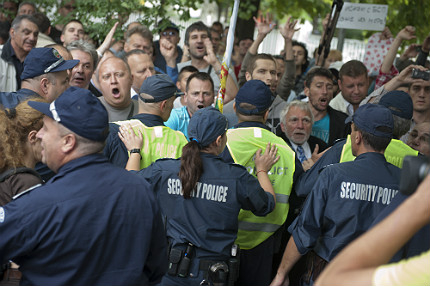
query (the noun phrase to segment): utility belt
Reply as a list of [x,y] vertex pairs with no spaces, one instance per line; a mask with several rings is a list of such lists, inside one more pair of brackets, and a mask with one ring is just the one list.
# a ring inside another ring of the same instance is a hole
[[[239,267],[239,247],[236,245],[232,245],[231,256],[227,261],[206,259],[199,259],[196,254],[196,247],[190,243],[188,243],[185,250],[180,247],[172,247],[169,252],[169,265],[167,274],[171,276],[175,276],[183,278],[192,277],[190,274],[190,269],[193,261],[198,260],[199,264],[198,270],[203,273],[203,279],[199,285],[218,286],[233,286],[238,277]],[[198,273],[194,275],[198,277]]]
[[305,282],[309,284],[312,277],[312,281],[316,281],[319,276],[325,268],[327,266],[328,262],[322,258],[313,251],[310,251],[306,263],[306,267],[307,269],[305,274],[303,278]]

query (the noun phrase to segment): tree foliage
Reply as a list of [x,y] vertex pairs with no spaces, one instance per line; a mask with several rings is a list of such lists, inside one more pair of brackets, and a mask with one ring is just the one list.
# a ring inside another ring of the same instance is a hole
[[[204,0],[111,0],[104,1],[90,0],[75,0],[75,8],[74,13],[66,18],[61,18],[57,12],[57,0],[38,0],[37,5],[47,11],[54,11],[53,17],[50,17],[53,24],[63,24],[73,18],[79,19],[84,25],[87,33],[96,41],[102,41],[113,25],[118,21],[123,24],[127,21],[129,16],[133,13],[140,13],[139,21],[148,26],[153,26],[161,20],[166,20],[173,14],[181,20],[188,20],[190,17],[190,8],[197,9]],[[122,38],[122,32],[117,30],[116,37]]]

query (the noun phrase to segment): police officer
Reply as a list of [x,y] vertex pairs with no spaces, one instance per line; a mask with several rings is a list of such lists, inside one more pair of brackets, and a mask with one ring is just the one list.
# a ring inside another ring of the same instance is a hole
[[270,169],[265,169],[273,183],[277,199],[277,205],[275,211],[263,218],[257,217],[245,211],[241,211],[239,215],[239,229],[237,242],[241,248],[241,257],[239,285],[266,285],[270,283],[273,255],[279,246],[278,238],[282,236],[283,226],[286,222],[290,204],[290,197],[293,183],[303,171],[300,161],[296,157],[294,152],[283,139],[273,134],[265,124],[269,113],[269,108],[273,101],[274,97],[269,87],[261,80],[250,80],[243,85],[237,94],[234,106],[239,123],[227,132],[228,140],[227,148],[222,155],[225,162],[234,162],[246,167],[251,174],[256,175],[258,170],[254,164],[253,155],[258,149],[263,147],[269,142],[276,144],[281,159]]
[[157,74],[146,79],[141,86],[139,94],[139,113],[130,120],[110,123],[110,133],[108,137],[104,152],[109,161],[118,166],[123,168],[127,165],[128,157],[127,150],[123,143],[118,136],[119,126],[124,125],[131,125],[137,134],[139,129],[144,138],[144,145],[130,151],[138,153],[142,156],[140,169],[148,166],[153,162],[161,158],[177,158],[181,156],[182,148],[188,141],[182,132],[172,130],[163,123],[168,120],[173,107],[173,103],[176,98],[176,86],[166,74]]
[[[204,280],[211,283],[222,283],[214,285],[226,285],[226,271],[232,275],[237,272],[237,262],[229,265],[230,251],[236,238],[238,227],[237,217],[241,208],[260,216],[268,215],[274,208],[274,191],[266,171],[270,169],[278,160],[276,147],[267,143],[263,156],[260,149],[255,155],[256,172],[258,181],[239,165],[226,163],[218,156],[225,147],[227,140],[226,132],[228,123],[225,117],[216,109],[209,107],[195,112],[189,123],[188,130],[190,141],[183,149],[181,159],[161,159],[138,173],[151,183],[155,190],[163,213],[166,217],[166,229],[170,247],[169,268],[160,285],[199,285]],[[132,140],[125,144],[130,149],[142,143]],[[125,137],[133,137],[123,125],[120,132]],[[138,154],[132,154],[129,160],[138,160]],[[231,283],[235,278],[230,276]]]
[[21,85],[21,89],[15,92],[0,92],[0,108],[3,104],[3,108],[13,108],[21,102],[29,98],[40,97],[50,102],[54,100],[69,87],[69,77],[68,70],[75,66],[80,62],[77,60],[65,60],[56,49],[50,48],[33,48],[26,57],[23,64],[23,71],[20,77],[22,82]]
[[43,121],[44,125],[37,135],[42,141],[42,161],[57,174],[44,185],[29,191],[0,209],[0,264],[10,259],[19,264],[23,274],[22,285],[147,285],[158,281],[165,272],[167,261],[165,256],[166,246],[161,217],[153,194],[148,183],[135,175],[113,166],[99,153],[103,148],[108,128],[108,115],[106,110],[97,98],[85,89],[71,87],[51,103],[34,102],[30,101],[29,105],[45,114]]
[[[402,167],[403,159],[406,156],[417,156],[418,152],[405,144],[399,139],[408,132],[412,117],[413,111],[413,106],[412,101],[409,95],[402,91],[390,91],[381,98],[379,104],[388,108],[392,113],[394,122],[393,137],[384,154],[387,161],[400,168]],[[335,163],[351,161],[355,158],[351,150],[351,138],[349,135],[346,140],[341,140],[336,143],[316,162],[314,166],[301,176],[295,186],[298,195],[305,196],[309,193],[318,177],[319,172],[326,166]]]
[[321,172],[304,205],[302,212],[288,229],[292,235],[288,243],[280,266],[276,276],[271,285],[284,285],[288,278],[288,273],[301,256],[309,251],[313,250],[308,266],[308,275],[305,279],[306,283],[312,285],[327,263],[331,260],[350,242],[367,230],[376,216],[389,204],[398,191],[399,168],[387,162],[383,154],[392,138],[393,124],[393,118],[391,113],[387,108],[380,105],[366,104],[357,109],[353,116],[348,118],[348,122],[352,120],[352,129],[351,138],[353,155],[357,156],[354,161],[331,165],[327,167]]

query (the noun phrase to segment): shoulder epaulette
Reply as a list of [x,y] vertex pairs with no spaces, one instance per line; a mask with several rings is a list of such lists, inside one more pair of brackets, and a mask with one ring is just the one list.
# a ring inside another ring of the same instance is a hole
[[26,194],[27,194],[33,190],[41,186],[42,186],[42,184],[39,184],[35,185],[31,187],[16,195],[11,199],[15,200],[20,197]]

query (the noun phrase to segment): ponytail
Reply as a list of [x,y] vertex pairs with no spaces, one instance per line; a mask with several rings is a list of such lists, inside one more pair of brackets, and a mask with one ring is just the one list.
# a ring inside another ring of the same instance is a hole
[[201,149],[200,144],[196,141],[192,140],[184,146],[182,150],[181,163],[180,169],[178,175],[181,181],[182,187],[183,195],[185,199],[189,199],[199,179],[203,172],[203,163],[199,153]]

